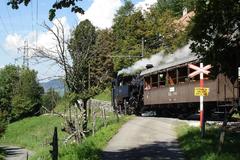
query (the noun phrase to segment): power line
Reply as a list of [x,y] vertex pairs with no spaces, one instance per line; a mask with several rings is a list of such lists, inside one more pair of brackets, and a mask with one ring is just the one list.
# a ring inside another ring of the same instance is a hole
[[1,23],[7,35],[9,34],[9,33],[3,20],[0,14],[0,17]]
[[30,4],[31,2],[31,19],[32,31],[32,33],[34,29],[33,24],[34,19],[33,16],[33,3],[32,5],[33,2],[31,0]]
[[37,48],[38,38],[38,26],[37,28],[38,20],[38,0],[36,2],[36,46]]
[[15,30],[13,26],[12,19],[9,13],[9,12],[8,8],[5,4],[8,16],[8,19],[13,32],[15,32]]

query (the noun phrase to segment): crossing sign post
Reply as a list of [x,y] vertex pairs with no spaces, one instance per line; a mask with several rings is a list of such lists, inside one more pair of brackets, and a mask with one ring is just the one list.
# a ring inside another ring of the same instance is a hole
[[207,75],[211,72],[207,70],[211,68],[211,65],[209,65],[203,66],[203,63],[200,63],[200,67],[197,66],[192,64],[189,64],[188,67],[194,70],[195,70],[195,71],[189,74],[188,77],[192,78],[197,75],[199,74],[200,76],[200,87],[197,88],[199,89],[195,89],[197,93],[196,93],[199,97],[200,95],[200,123],[201,133],[201,137],[204,137],[205,133],[205,125],[204,114],[203,97],[207,95],[208,95],[208,93],[209,89],[204,88],[204,74],[208,74]]

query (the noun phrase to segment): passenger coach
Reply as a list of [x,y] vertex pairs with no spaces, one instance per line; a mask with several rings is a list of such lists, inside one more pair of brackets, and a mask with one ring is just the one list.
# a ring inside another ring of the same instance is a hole
[[[140,75],[141,75],[144,81],[144,90],[143,94],[144,108],[146,110],[155,110],[157,114],[166,115],[176,116],[181,115],[188,115],[195,112],[199,109],[199,97],[194,95],[194,88],[199,86],[199,76],[195,76],[194,78],[189,78],[188,76],[193,70],[189,69],[188,66],[189,63],[199,66],[200,60],[195,56],[189,56],[189,57],[177,60],[171,63],[164,64],[142,71]],[[237,96],[237,90],[228,78],[222,74],[220,74],[215,78],[211,77],[211,73],[210,75],[204,75],[204,87],[209,88],[209,95],[204,97],[204,103],[206,114],[208,114],[222,110],[222,106],[227,106],[226,103],[230,104]]]

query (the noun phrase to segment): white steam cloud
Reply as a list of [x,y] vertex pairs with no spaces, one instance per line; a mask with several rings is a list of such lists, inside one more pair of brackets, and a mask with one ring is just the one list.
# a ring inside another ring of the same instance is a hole
[[179,49],[178,49],[172,54],[164,55],[164,52],[160,52],[154,55],[153,55],[149,58],[144,58],[136,62],[131,66],[127,68],[124,68],[118,72],[118,75],[123,74],[132,74],[136,72],[137,71],[145,69],[146,65],[148,64],[152,64],[154,67],[159,65],[161,64],[170,63],[179,59],[181,59],[187,57],[191,54],[190,44],[188,44],[183,47]]

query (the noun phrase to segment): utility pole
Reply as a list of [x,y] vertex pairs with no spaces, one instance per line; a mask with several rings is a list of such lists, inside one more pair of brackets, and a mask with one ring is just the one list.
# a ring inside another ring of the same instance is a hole
[[144,38],[142,36],[142,52],[141,56],[143,59],[144,55]]
[[90,62],[88,65],[88,89],[90,89]]
[[[28,41],[25,40],[24,42],[23,51],[23,62],[22,66],[25,67],[29,68],[29,60],[28,56],[29,58],[28,47]],[[18,53],[22,48],[21,46],[19,49],[18,47]]]

